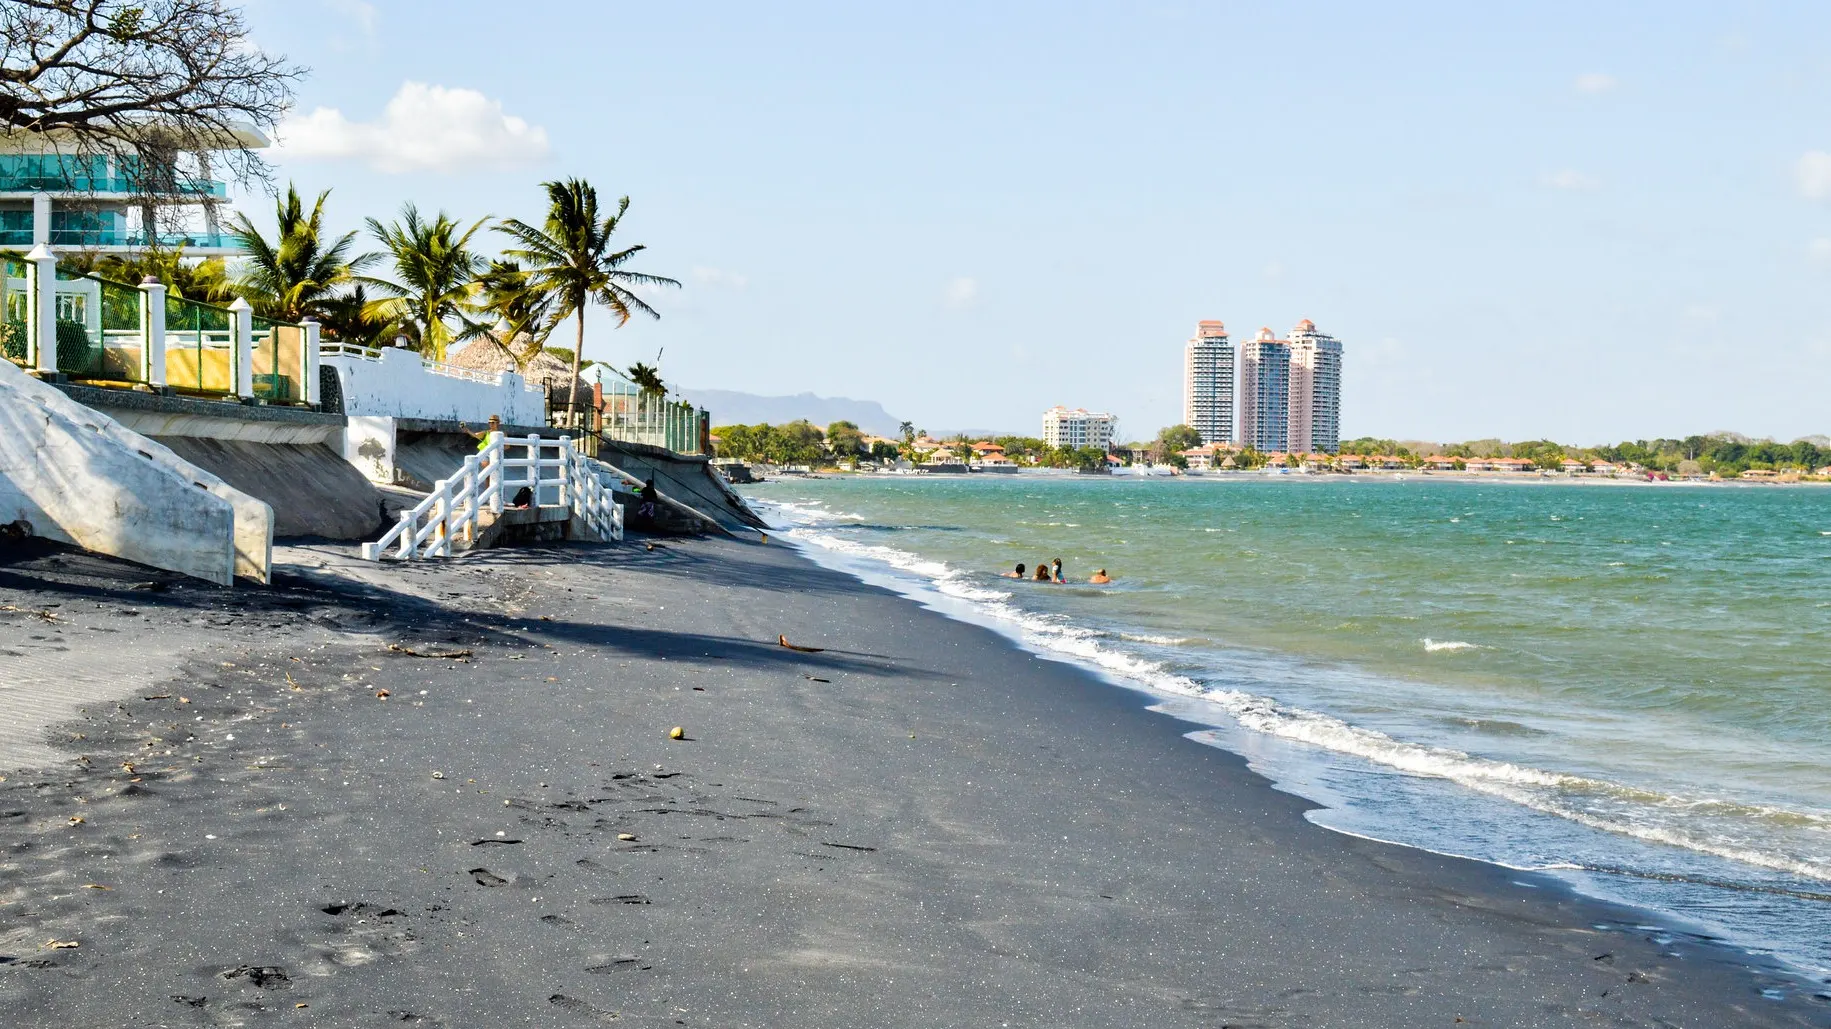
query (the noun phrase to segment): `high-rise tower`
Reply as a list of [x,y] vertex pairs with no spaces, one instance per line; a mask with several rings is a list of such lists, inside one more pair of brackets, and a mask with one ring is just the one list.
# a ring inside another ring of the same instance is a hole
[[1282,452],[1289,450],[1289,393],[1291,354],[1289,343],[1277,338],[1268,327],[1263,328],[1240,348],[1239,375],[1240,419],[1239,444],[1263,453]]
[[1342,348],[1340,342],[1316,329],[1312,321],[1304,319],[1295,326],[1288,337],[1290,375],[1289,396],[1289,447],[1295,453],[1323,452],[1333,454],[1339,451]]
[[1222,321],[1205,320],[1198,323],[1197,333],[1189,340],[1186,348],[1184,414],[1183,421],[1199,433],[1203,443],[1234,443],[1235,352]]

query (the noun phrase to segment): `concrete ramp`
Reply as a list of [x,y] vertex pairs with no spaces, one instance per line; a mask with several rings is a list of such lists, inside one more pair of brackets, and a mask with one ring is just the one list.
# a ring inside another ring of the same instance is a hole
[[337,451],[324,444],[290,444],[175,436],[158,438],[178,456],[228,482],[236,488],[269,504],[274,514],[274,534],[281,537],[310,536],[343,540],[372,539],[384,521],[382,497],[361,471],[344,460]]
[[28,376],[9,361],[0,361],[0,521],[26,520],[34,534],[101,553],[227,585],[239,574],[267,582],[271,560],[273,513],[267,505],[180,458],[165,446],[124,428],[109,417]]
[[691,507],[693,512],[728,532],[739,533],[768,528],[703,456],[679,455],[660,448],[636,443],[604,441],[600,446],[599,459],[638,480],[655,479],[658,490],[666,497]]

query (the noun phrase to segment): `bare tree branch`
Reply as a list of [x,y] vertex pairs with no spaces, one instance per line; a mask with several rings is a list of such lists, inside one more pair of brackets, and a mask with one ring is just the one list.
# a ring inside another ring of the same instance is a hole
[[78,158],[132,155],[147,180],[136,188],[154,193],[177,173],[172,166],[177,155],[218,153],[215,159],[240,181],[265,181],[268,172],[249,129],[270,135],[292,103],[292,85],[305,70],[253,45],[240,10],[220,0],[0,0],[0,135],[14,138],[39,133],[58,151]]

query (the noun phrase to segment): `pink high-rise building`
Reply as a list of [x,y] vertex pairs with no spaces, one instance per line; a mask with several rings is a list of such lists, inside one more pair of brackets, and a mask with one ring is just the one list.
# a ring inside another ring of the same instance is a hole
[[1291,331],[1286,340],[1289,354],[1288,446],[1292,453],[1324,452],[1333,454],[1339,452],[1342,349],[1340,342],[1318,331],[1310,319],[1303,319]]

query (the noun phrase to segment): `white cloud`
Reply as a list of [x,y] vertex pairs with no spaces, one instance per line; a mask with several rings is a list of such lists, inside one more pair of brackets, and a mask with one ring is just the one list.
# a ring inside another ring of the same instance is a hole
[[1574,86],[1578,91],[1592,94],[1608,92],[1616,88],[1619,84],[1618,80],[1612,75],[1606,73],[1592,72],[1577,75],[1574,81]]
[[418,171],[451,172],[473,167],[504,167],[529,164],[545,157],[549,151],[547,131],[504,112],[501,103],[473,90],[406,81],[388,103],[380,119],[369,122],[351,121],[339,109],[320,107],[301,117],[288,118],[279,128],[279,159],[359,160],[377,170],[390,173]]
[[706,266],[696,266],[691,271],[691,277],[697,283],[710,287],[728,287],[734,289],[744,289],[748,283],[747,275]]
[[1812,259],[1822,261],[1831,261],[1831,237],[1818,237],[1811,240],[1807,246],[1808,254]]
[[1802,156],[1798,161],[1795,168],[1798,185],[1802,194],[1809,199],[1820,200],[1831,199],[1831,154],[1823,151],[1811,151]]
[[1544,175],[1541,179],[1542,184],[1551,188],[1574,191],[1592,191],[1601,188],[1601,181],[1595,177],[1573,170],[1565,170]]
[[945,306],[951,309],[960,309],[970,306],[978,296],[978,282],[970,277],[960,276],[949,281],[944,291],[943,300]]

